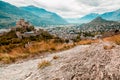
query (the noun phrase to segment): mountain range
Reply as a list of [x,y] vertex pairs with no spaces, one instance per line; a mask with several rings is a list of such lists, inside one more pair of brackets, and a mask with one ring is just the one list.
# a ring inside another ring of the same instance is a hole
[[104,14],[91,13],[84,16],[80,18],[67,18],[66,20],[70,23],[77,23],[81,24],[84,23],[88,23],[94,19],[98,17],[102,17],[104,19],[108,20],[112,21],[110,20],[115,21],[120,21],[120,9],[118,9],[118,10],[110,12],[102,13]]
[[14,26],[17,19],[18,20],[22,18],[23,18],[28,21],[32,24],[36,26],[50,25],[63,24],[67,24],[67,21],[66,21],[61,17],[55,13],[51,12],[41,8],[36,7],[31,5],[32,6],[21,7],[17,7],[13,5],[6,2],[0,1],[0,28],[4,28]]
[[3,1],[0,1],[0,28],[7,28],[15,25],[15,22],[20,19],[23,18],[27,21],[36,26],[40,26],[55,25],[63,24],[74,23],[80,24],[84,23],[88,23],[95,19],[95,18],[100,17],[107,20],[114,21],[120,21],[120,9],[119,9],[115,11],[107,12],[102,14],[92,13],[86,15],[80,18],[66,18],[68,19],[63,18],[57,14],[53,12],[48,11],[42,8],[37,7],[32,5],[21,7],[17,7],[13,5]]
[[109,24],[107,25],[111,24],[119,23],[115,21],[106,20],[101,17],[98,17],[94,19],[90,22],[86,24],[89,25],[104,25]]
[[89,32],[87,31],[93,32],[97,32],[95,31],[100,32],[102,32],[100,33],[113,30],[119,30],[120,28],[119,24],[120,26],[120,22],[114,21],[106,20],[101,17],[98,17],[94,19],[88,23],[77,26],[81,29],[80,30],[85,31]]
[[100,15],[96,13],[92,13],[87,15],[86,15],[80,18],[67,18],[66,20],[70,23],[77,23],[82,24],[80,23],[85,23],[89,22],[94,19],[98,16]]

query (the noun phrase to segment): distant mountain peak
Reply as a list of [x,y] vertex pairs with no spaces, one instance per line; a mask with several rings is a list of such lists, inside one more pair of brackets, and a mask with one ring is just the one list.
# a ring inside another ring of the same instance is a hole
[[97,13],[89,13],[91,14],[86,14],[89,15],[100,15]]
[[102,18],[102,17],[99,16],[87,24],[97,25],[100,24],[98,25],[107,24],[118,23],[114,21],[110,21]]
[[34,8],[46,10],[44,8],[40,8],[36,6],[32,5],[28,5],[30,6],[25,6],[23,7],[30,8]]
[[47,11],[46,9],[37,7],[32,5],[28,5],[30,6],[20,7],[20,8],[26,11],[30,12],[35,15],[39,16],[40,18],[44,18],[44,20],[49,20],[50,23],[50,21],[55,22],[54,25],[55,23],[56,25],[56,21],[60,21],[57,23],[61,23],[59,24],[63,23],[67,23],[67,21],[65,21],[62,17],[57,14],[53,12]]
[[2,1],[0,0],[0,3],[8,3],[3,1]]
[[86,16],[81,17],[81,19],[86,18],[95,18],[100,15],[96,13],[89,13],[91,14],[87,14]]
[[47,25],[56,25],[63,24],[67,24],[67,22],[60,16],[55,13],[48,11],[42,8],[37,7],[33,5],[26,6],[20,7],[16,7],[16,6],[6,2],[2,1],[0,1],[0,20],[3,22],[0,22],[0,28],[7,28],[15,25],[16,20],[18,20],[22,18],[23,18],[28,21],[32,24],[36,26],[43,26],[43,27]]
[[93,22],[96,21],[94,22],[99,22],[108,21],[102,18],[103,17],[98,16],[98,17],[91,21]]
[[[98,21],[105,21],[105,20],[109,20],[109,21],[119,21],[120,22],[120,9],[118,9],[114,11],[111,11],[111,12],[106,12],[102,14],[98,14],[98,13],[91,13],[84,16],[80,18],[72,18],[70,19],[70,18],[66,19],[69,23],[78,23],[79,24],[79,23],[89,23],[91,21],[95,19],[97,19]],[[99,16],[103,18],[98,18]],[[98,19],[97,18],[98,18]],[[102,20],[101,20],[102,19]],[[103,20],[104,19],[104,20]],[[96,20],[95,21],[96,21]]]
[[33,5],[28,5],[30,6],[26,6],[29,7],[37,7]]
[[39,10],[47,12],[46,11],[46,10],[42,8],[40,8],[36,6],[32,5],[28,5],[30,6],[28,6],[19,7],[26,10]]
[[115,11],[120,11],[120,9],[119,9]]
[[94,19],[90,22],[87,24],[97,24],[106,23],[108,21],[102,18],[103,17],[98,16],[98,17]]

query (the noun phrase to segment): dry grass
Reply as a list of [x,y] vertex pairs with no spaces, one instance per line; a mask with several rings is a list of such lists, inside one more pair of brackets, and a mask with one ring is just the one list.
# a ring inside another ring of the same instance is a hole
[[34,53],[41,52],[54,51],[62,50],[68,48],[72,47],[74,45],[70,45],[62,43],[54,43],[50,41],[51,42],[47,42],[41,41],[43,42],[39,42],[34,44],[30,47],[28,49],[29,53]]
[[29,54],[25,53],[20,53],[22,54],[16,53],[17,54],[13,53],[14,54],[3,53],[5,54],[0,54],[0,62],[3,63],[8,64],[16,61],[20,59],[24,59],[24,58],[28,57]]
[[[5,63],[9,63],[17,61],[17,60],[26,58],[31,55],[34,55],[39,54],[45,52],[57,51],[64,50],[71,48],[76,45],[85,45],[93,43],[96,43],[100,41],[98,40],[82,40],[74,44],[69,44],[59,43],[55,43],[54,40],[49,40],[49,41],[33,42],[32,45],[26,48],[22,47],[17,47],[8,52],[7,53],[7,49],[6,46],[0,46],[0,62]],[[103,41],[111,41],[119,45],[120,43],[120,35],[115,35],[115,36],[104,38]],[[115,46],[110,45],[112,46],[104,46],[104,49],[111,49]],[[56,58],[55,56],[53,59]]]
[[113,45],[106,46],[108,45],[104,46],[104,49],[107,50],[113,49],[115,46]]
[[17,47],[8,52],[7,53],[7,49],[3,46],[0,46],[0,51],[1,49],[0,53],[1,51],[0,56],[0,62],[5,63],[10,63],[14,62],[18,60],[24,59],[30,56],[30,55],[34,55],[39,54],[44,52],[57,51],[68,49],[74,46],[73,44],[69,44],[59,43],[54,43],[53,40],[49,40],[51,41],[45,41],[37,42],[33,42],[32,45],[26,48],[22,47]]
[[[119,45],[120,45],[120,33],[119,35],[115,35],[110,37],[104,38],[103,41],[108,41],[113,42]],[[77,43],[77,44],[81,45],[85,45],[93,43],[96,43],[100,41],[97,39],[95,40],[82,40]]]
[[50,61],[44,60],[39,63],[38,64],[38,69],[43,68],[44,68],[51,65]]
[[105,38],[102,40],[106,41],[110,41],[115,43],[119,45],[120,45],[120,33],[119,35],[115,35],[111,37]]
[[55,60],[59,58],[59,56],[55,55],[54,54],[53,59],[55,59]]
[[[74,47],[76,45],[85,45],[98,42],[98,40],[82,40],[74,44],[69,44],[59,43],[55,43],[54,40],[50,40],[48,41],[34,42],[33,41],[32,45],[26,48],[22,47],[17,47],[13,49],[9,52],[7,52],[7,48],[6,50],[5,46],[0,46],[0,53],[1,51],[0,56],[0,62],[5,63],[10,63],[14,62],[18,60],[24,59],[30,56],[30,55],[34,55],[33,56],[37,54],[39,54],[44,52],[59,51],[68,49]],[[54,57],[53,58],[53,59],[57,59],[57,56],[56,56]],[[3,52],[5,53],[2,53]]]
[[85,45],[98,42],[98,40],[82,40],[77,43],[80,45]]
[[[18,60],[24,59],[28,57],[33,55],[33,56],[37,54],[43,53],[44,52],[59,51],[68,49],[74,47],[76,45],[81,45],[90,44],[96,41],[94,40],[83,40],[75,44],[69,44],[59,43],[55,43],[54,40],[49,40],[51,41],[45,41],[37,42],[33,42],[32,45],[26,48],[22,47],[17,47],[8,52],[7,53],[7,49],[3,46],[0,46],[0,50],[3,50],[0,52],[4,52],[5,53],[0,53],[0,62],[4,63],[8,63],[6,64],[14,62]],[[57,56],[53,58],[53,59],[57,59]]]

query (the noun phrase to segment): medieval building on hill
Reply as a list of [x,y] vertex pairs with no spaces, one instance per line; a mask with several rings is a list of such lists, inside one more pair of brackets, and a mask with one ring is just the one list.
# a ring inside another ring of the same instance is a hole
[[27,23],[24,19],[20,19],[20,20],[16,22],[16,27],[23,28],[27,28],[31,26],[28,21]]
[[27,23],[24,19],[20,19],[20,20],[16,22],[16,26],[10,29],[14,31],[15,31],[18,38],[22,39],[23,37],[27,37],[36,36],[41,34],[41,30],[37,30],[33,27],[35,26],[32,26],[28,21]]

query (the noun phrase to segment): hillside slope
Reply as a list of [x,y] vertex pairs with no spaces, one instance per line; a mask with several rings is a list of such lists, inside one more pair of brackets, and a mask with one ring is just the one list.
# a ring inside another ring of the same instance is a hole
[[30,6],[20,7],[21,9],[29,12],[37,16],[38,16],[43,20],[47,22],[49,22],[44,24],[66,24],[67,22],[61,17],[55,13],[48,11],[42,8],[40,8],[36,7],[32,5]]
[[[45,17],[40,17],[43,16],[44,13],[42,13],[40,14],[40,10],[37,12],[39,14],[34,14],[31,12],[22,8],[20,8],[6,2],[0,1],[0,28],[7,28],[15,25],[16,20],[18,20],[22,18],[26,20],[36,26],[40,26],[54,24],[52,25],[57,24],[63,24],[68,23],[58,15],[54,13],[50,12],[46,11],[46,14],[50,14],[51,13],[51,16],[46,16],[45,14]],[[38,7],[37,9],[39,9]],[[43,8],[42,10],[44,10]],[[38,15],[42,15],[40,16]],[[57,19],[56,17],[57,15]]]
[[117,9],[119,10],[108,12],[107,12],[101,15],[101,17],[107,20],[109,20],[120,21],[120,9]]
[[91,13],[89,14],[88,14],[80,18],[67,18],[66,20],[70,23],[79,23],[79,24],[83,23],[87,23],[99,16],[100,15],[95,13]]
[[[4,67],[0,67],[0,79],[3,80],[41,80],[88,80],[86,79],[95,80],[119,80],[120,78],[120,70],[119,72],[120,64],[120,46],[114,44],[109,42],[104,42],[100,41],[100,43],[96,43],[89,45],[81,45],[73,48],[69,50],[60,52],[58,53],[48,55],[48,56],[33,60],[26,61],[22,63],[18,63],[14,64]],[[37,66],[40,61],[46,60],[50,61],[51,65],[41,69],[37,69],[39,68]],[[106,49],[103,47],[107,45],[108,46],[112,45],[116,46],[114,48],[110,49]],[[54,57],[56,55],[60,57],[57,59],[53,59],[53,55]]]
[[120,9],[117,10],[109,12],[106,12],[102,14],[92,13],[86,15],[80,18],[67,18],[66,20],[70,23],[76,23],[80,24],[84,23],[88,23],[94,19],[98,17],[102,17],[103,19],[115,21],[120,21]]
[[120,23],[115,21],[110,21],[106,20],[101,17],[98,17],[96,18],[90,22],[79,26],[80,30],[88,31],[93,32],[91,31],[105,32],[114,31],[120,28],[119,24],[120,26]]

